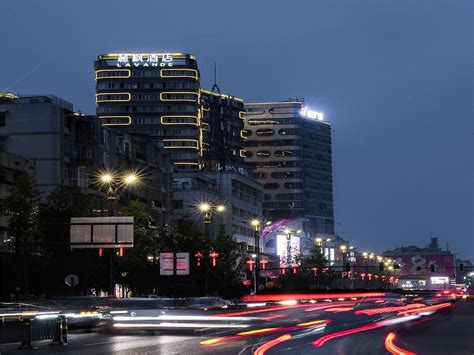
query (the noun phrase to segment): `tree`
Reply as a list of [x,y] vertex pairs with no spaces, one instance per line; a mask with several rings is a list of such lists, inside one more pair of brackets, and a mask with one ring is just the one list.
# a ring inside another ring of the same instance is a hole
[[[70,221],[71,217],[77,217],[89,214],[90,207],[84,198],[80,201],[76,200],[73,188],[66,186],[59,186],[48,195],[46,201],[39,205],[38,216],[39,221],[38,226],[38,238],[43,246],[41,250],[43,266],[47,268],[49,277],[42,283],[48,293],[59,294],[64,294],[65,292],[63,281],[65,275],[71,273],[80,275],[80,282],[79,286],[83,293],[88,293],[88,289],[87,285],[88,275],[87,269],[98,270],[99,266],[89,258],[90,251],[82,250],[71,251],[69,246],[70,230]],[[95,275],[101,275],[104,273],[96,272]]]
[[216,276],[216,290],[218,294],[224,297],[236,297],[241,296],[245,288],[242,285],[240,278],[241,273],[245,265],[246,259],[246,254],[243,249],[242,244],[235,241],[233,237],[225,234],[224,226],[220,227],[216,240],[211,243],[212,248],[219,253],[218,262],[218,266]]
[[28,248],[29,238],[35,230],[35,225],[37,220],[38,204],[40,200],[40,194],[37,189],[36,184],[33,178],[24,174],[17,175],[12,185],[8,191],[8,196],[0,200],[1,204],[9,216],[9,229],[14,239],[15,253],[15,257],[17,265],[17,270],[22,270],[22,272],[17,272],[18,285],[23,284],[23,293],[28,294]]
[[324,271],[328,264],[328,260],[324,257],[321,246],[318,244],[314,244],[311,250],[309,257],[303,258],[301,264],[304,271],[304,276],[307,280],[307,284],[310,285],[315,284],[315,287],[318,288],[329,283],[332,277],[328,272]]

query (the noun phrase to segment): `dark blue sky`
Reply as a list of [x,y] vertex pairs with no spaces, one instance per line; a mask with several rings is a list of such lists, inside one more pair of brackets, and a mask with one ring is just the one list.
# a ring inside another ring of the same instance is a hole
[[460,256],[474,258],[473,211],[473,53],[473,18],[474,2],[470,0],[321,0],[155,1],[66,1],[62,0],[26,1],[0,1],[1,56],[0,89],[22,94],[51,93],[69,100],[86,113],[95,113],[93,62],[97,54],[111,52],[142,52],[177,51],[197,54],[204,85],[212,86],[213,61],[218,61],[219,81],[222,89],[247,101],[267,101],[303,97],[309,106],[323,112],[334,128],[335,206],[338,232],[364,249],[378,251],[404,244],[428,244],[430,236],[438,236],[443,247],[448,243]]

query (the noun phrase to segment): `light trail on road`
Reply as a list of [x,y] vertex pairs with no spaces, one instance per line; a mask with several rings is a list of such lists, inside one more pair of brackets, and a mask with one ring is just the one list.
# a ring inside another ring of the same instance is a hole
[[415,355],[417,354],[403,349],[397,346],[393,343],[396,337],[395,333],[391,332],[386,336],[385,342],[385,346],[386,348],[391,354],[396,355]]

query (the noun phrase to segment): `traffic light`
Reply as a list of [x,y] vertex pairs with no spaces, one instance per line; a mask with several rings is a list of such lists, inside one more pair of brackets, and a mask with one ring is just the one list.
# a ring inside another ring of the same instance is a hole
[[464,263],[460,263],[459,266],[459,271],[462,272],[464,271]]
[[351,266],[349,262],[348,261],[345,265],[345,271],[348,272],[351,270]]
[[384,263],[383,262],[379,262],[379,271],[382,272],[384,271]]
[[430,270],[431,272],[435,272],[435,264],[431,264],[430,266]]
[[99,257],[102,257],[103,255],[103,249],[101,248],[99,248],[98,253]]

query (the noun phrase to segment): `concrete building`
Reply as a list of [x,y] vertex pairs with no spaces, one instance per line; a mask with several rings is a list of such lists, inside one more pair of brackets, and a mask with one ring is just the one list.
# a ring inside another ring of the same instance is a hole
[[385,251],[382,255],[386,258],[392,259],[394,264],[399,266],[398,272],[403,286],[404,281],[407,285],[417,282],[421,288],[443,289],[445,287],[455,283],[456,273],[455,255],[450,250],[443,250],[439,247],[437,237],[432,237],[430,243],[425,247],[421,247],[412,245],[408,246],[398,247],[394,249]]
[[[192,218],[204,229],[203,217],[200,213],[198,208],[199,204],[205,202],[214,205],[225,205],[224,212],[215,211],[211,218],[210,236],[216,235],[220,227],[223,226],[227,235],[232,235],[237,242],[245,243],[247,250],[254,250],[254,233],[250,224],[251,219],[262,217],[262,204],[263,190],[262,186],[249,177],[234,171],[212,172],[180,172],[173,174],[173,216],[176,220],[183,216]],[[264,245],[260,242],[261,250]]]
[[94,116],[86,116],[73,111],[73,105],[52,95],[18,96],[4,94],[0,96],[0,146],[2,150],[27,157],[33,161],[35,166],[35,178],[38,188],[45,199],[56,187],[65,186],[72,188],[77,198],[82,199],[93,205],[97,214],[106,213],[105,191],[101,191],[98,182],[98,173],[115,170],[140,172],[148,180],[133,190],[119,191],[119,203],[127,203],[132,199],[138,199],[147,205],[151,214],[158,223],[169,220],[170,204],[170,170],[162,148],[145,136],[126,134],[101,125],[99,120]]
[[237,171],[248,175],[248,166],[245,162],[244,137],[244,124],[243,120],[244,108],[244,101],[239,98],[210,91],[200,90],[203,106],[203,122],[204,126],[203,147],[203,169],[207,171]]
[[264,186],[264,215],[269,219],[275,220],[282,218],[304,218],[304,230],[310,235],[323,234],[334,235],[333,189],[331,131],[331,125],[323,120],[322,114],[308,110],[302,101],[288,101],[286,102],[246,103],[244,116],[245,132],[246,162],[255,168],[253,177]]
[[[4,151],[0,151],[0,199],[6,198],[9,195],[9,191],[15,180],[18,176],[23,175],[34,176],[35,170],[34,160],[13,154]],[[13,251],[13,244],[10,240],[8,233],[9,220],[8,211],[1,210],[0,213],[0,251]]]

